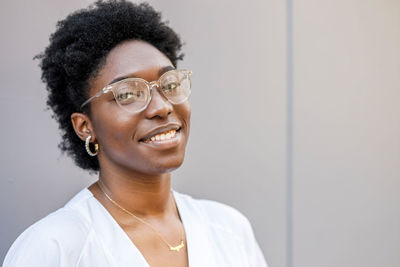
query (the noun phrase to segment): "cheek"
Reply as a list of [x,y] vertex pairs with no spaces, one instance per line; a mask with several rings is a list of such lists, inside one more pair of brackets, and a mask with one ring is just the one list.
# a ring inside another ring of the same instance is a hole
[[183,126],[183,130],[182,133],[185,139],[183,144],[183,151],[185,150],[187,142],[189,138],[190,130],[190,129],[191,107],[188,101],[177,106],[175,106],[175,113],[178,119],[182,122]]
[[190,125],[191,111],[191,107],[189,103],[190,102],[187,102],[187,106],[185,108],[186,120],[188,135],[190,131]]
[[175,108],[177,116],[181,119],[186,123],[188,128],[190,127],[191,108],[190,104],[188,101],[179,105]]
[[93,117],[93,125],[99,144],[104,147],[114,147],[115,150],[118,147],[126,145],[126,142],[131,141],[135,137],[136,127],[139,120],[138,116],[133,115],[129,114],[122,110],[118,107],[111,101],[103,104],[101,108],[97,109],[95,114]]

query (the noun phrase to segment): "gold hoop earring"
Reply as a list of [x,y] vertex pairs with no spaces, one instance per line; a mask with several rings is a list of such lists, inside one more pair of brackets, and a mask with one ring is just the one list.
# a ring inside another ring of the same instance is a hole
[[95,150],[95,152],[93,152],[91,151],[89,146],[91,137],[90,134],[86,139],[85,143],[85,147],[87,152],[90,156],[96,156],[98,153],[98,144],[94,144]]

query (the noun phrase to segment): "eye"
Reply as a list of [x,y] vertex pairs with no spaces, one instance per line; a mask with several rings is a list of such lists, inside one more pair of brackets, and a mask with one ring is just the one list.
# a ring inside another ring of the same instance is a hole
[[133,97],[133,92],[122,92],[124,93],[119,93],[117,97],[118,100],[120,101],[124,101],[132,97]]
[[130,104],[135,102],[142,101],[146,98],[146,95],[144,90],[136,89],[138,90],[130,89],[132,90],[127,90],[119,92],[116,98],[116,99],[119,103],[123,105]]
[[162,89],[165,94],[175,94],[179,92],[179,87],[181,85],[177,82],[170,82],[168,83],[164,85],[163,85]]

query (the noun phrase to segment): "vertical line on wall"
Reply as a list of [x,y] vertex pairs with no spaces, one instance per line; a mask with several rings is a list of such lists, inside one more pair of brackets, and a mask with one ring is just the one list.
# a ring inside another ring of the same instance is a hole
[[293,0],[286,0],[286,20],[287,26],[286,31],[286,61],[287,74],[286,78],[287,88],[287,127],[286,142],[287,146],[286,153],[287,160],[286,161],[286,180],[287,184],[286,201],[286,231],[287,235],[286,240],[286,267],[293,267]]

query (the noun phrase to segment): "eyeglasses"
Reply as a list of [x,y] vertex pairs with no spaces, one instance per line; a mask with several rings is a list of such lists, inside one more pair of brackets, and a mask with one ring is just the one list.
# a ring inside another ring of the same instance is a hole
[[136,113],[146,109],[151,100],[151,90],[156,86],[161,94],[171,103],[176,105],[184,102],[188,99],[191,92],[191,81],[190,77],[193,71],[185,70],[171,70],[166,72],[156,81],[149,82],[140,78],[128,78],[111,84],[105,87],[87,100],[81,105],[81,109],[94,99],[102,95],[111,91],[113,94],[116,101],[121,108],[131,113]]

